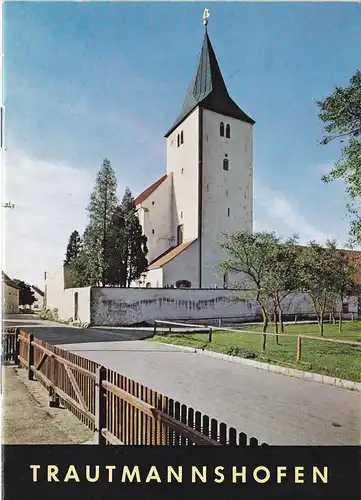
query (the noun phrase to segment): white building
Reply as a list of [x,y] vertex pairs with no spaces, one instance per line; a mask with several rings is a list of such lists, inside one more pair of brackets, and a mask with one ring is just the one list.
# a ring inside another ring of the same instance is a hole
[[32,308],[36,310],[40,310],[43,309],[44,305],[44,292],[37,287],[33,285],[32,284],[31,288],[34,294],[35,299],[36,299],[32,307]]
[[2,271],[2,283],[3,313],[6,314],[14,314],[19,312],[19,297],[20,287],[15,283]]
[[148,239],[148,253],[149,270],[143,282],[134,285],[151,287],[186,286],[194,288],[224,287],[228,278],[219,274],[217,266],[224,256],[218,244],[222,232],[245,229],[253,231],[253,120],[242,111],[229,95],[208,35],[206,30],[196,70],[187,92],[180,114],[166,134],[167,144],[167,159],[166,174],[140,194],[135,200],[143,230]]

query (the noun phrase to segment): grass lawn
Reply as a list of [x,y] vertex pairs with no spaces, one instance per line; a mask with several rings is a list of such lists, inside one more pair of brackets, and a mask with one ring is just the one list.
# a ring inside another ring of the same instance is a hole
[[[286,324],[285,329],[286,336],[279,336],[279,346],[276,343],[274,334],[267,336],[266,351],[261,350],[262,342],[261,325],[248,325],[236,332],[230,332],[223,330],[214,330],[213,334],[212,343],[208,343],[208,334],[171,334],[153,337],[153,341],[189,346],[256,360],[318,373],[354,381],[361,382],[361,347],[320,341],[303,339],[302,344],[302,354],[300,363],[296,363],[297,335],[302,334],[319,336],[318,324]],[[347,340],[361,341],[361,321],[345,322],[343,326],[343,332],[339,334],[337,325],[329,324],[324,324],[324,337]],[[273,333],[273,325],[269,326],[268,332]]]

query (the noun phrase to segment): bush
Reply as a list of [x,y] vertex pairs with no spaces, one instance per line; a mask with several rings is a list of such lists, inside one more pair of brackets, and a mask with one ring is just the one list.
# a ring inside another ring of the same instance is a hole
[[44,320],[55,321],[59,321],[58,312],[57,308],[53,310],[45,308],[38,313],[37,317]]

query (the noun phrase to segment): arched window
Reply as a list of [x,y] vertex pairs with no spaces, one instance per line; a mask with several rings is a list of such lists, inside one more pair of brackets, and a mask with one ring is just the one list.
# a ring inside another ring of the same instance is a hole
[[178,225],[177,230],[177,245],[179,245],[183,243],[183,232],[184,226],[182,225]]
[[228,123],[226,126],[226,138],[230,138],[230,126]]
[[224,137],[224,124],[222,121],[220,124],[220,136]]
[[183,144],[184,140],[183,131],[181,131],[180,139],[180,143]]
[[229,160],[226,158],[224,158],[223,161],[223,170],[224,170],[228,171],[229,169]]
[[177,147],[181,146],[180,145],[180,136],[178,133],[177,138]]

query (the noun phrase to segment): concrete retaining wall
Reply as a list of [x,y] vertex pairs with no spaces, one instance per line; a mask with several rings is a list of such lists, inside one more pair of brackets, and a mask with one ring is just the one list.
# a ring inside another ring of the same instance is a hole
[[250,321],[256,319],[258,312],[258,307],[254,302],[246,300],[235,302],[231,301],[230,297],[239,295],[239,292],[223,290],[161,289],[139,289],[93,288],[91,295],[91,322],[95,325],[110,325],[114,326],[135,324],[144,322],[151,323],[158,319],[171,320],[196,320],[218,318],[238,318],[247,317]]

